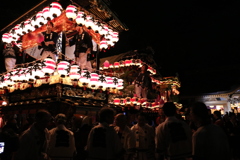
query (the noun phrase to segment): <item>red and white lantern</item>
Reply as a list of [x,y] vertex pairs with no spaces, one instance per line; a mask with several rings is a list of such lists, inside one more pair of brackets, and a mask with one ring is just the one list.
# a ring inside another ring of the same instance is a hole
[[34,27],[32,27],[30,19],[27,19],[24,23],[24,27],[22,31],[26,34],[27,33],[33,31],[34,31]]
[[36,14],[36,19],[33,25],[35,28],[39,28],[38,27],[43,25],[47,23],[47,19],[46,21],[43,16],[43,12],[41,11]]
[[76,19],[76,23],[79,25],[85,25],[86,22],[84,16],[84,12],[83,11],[79,11],[77,16]]
[[74,20],[76,19],[77,15],[77,7],[73,5],[68,5],[70,6],[67,6],[66,10],[66,14],[67,18]]
[[50,5],[50,12],[54,18],[55,18],[61,15],[62,11],[62,6],[57,2],[52,2]]
[[118,32],[113,32],[112,35],[112,40],[114,43],[118,42],[119,38],[118,36],[119,36]]
[[87,15],[86,18],[85,26],[89,29],[92,29],[94,25],[92,18],[90,15]]
[[19,36],[23,35],[22,30],[22,28],[20,24],[17,24],[14,28],[15,31],[18,36]]
[[105,78],[106,80],[106,88],[113,88],[115,86],[113,82],[113,78],[111,77],[107,77]]
[[6,43],[10,43],[11,42],[10,38],[9,33],[4,33],[2,36],[2,41]]
[[90,73],[86,70],[82,70],[81,74],[80,81],[82,84],[82,85],[86,86],[88,84],[90,79],[90,75],[87,75]]
[[125,60],[125,66],[130,66],[132,64],[132,60]]
[[120,64],[120,62],[114,62],[114,66],[115,68],[119,68]]
[[57,70],[58,72],[61,76],[62,77],[64,78],[67,74],[68,76],[68,70],[70,63],[66,61],[60,61],[57,66]]
[[42,11],[44,19],[49,21],[53,19],[53,17],[50,11],[50,7],[45,7]]
[[101,40],[100,45],[100,49],[107,49],[108,47],[107,41],[108,40],[105,39]]
[[114,104],[115,105],[119,105],[120,103],[120,98],[115,98],[113,102]]
[[54,60],[50,58],[46,58],[43,63],[45,64],[45,65],[42,70],[45,74],[45,76],[49,76],[55,71],[56,65],[55,61]]
[[122,88],[123,90],[123,79],[118,79],[117,89],[121,90]]
[[79,80],[81,75],[80,76],[79,70],[80,70],[78,65],[73,65],[70,67],[70,71],[69,76],[71,80],[78,81]]
[[93,73],[90,74],[89,87],[93,89],[99,88],[98,87],[99,82],[98,84],[99,81],[97,80],[99,79],[99,75],[98,74],[93,72]]

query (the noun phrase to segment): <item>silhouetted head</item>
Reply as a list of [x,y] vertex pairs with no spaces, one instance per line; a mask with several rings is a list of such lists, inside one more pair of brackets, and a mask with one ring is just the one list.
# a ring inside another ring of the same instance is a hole
[[203,102],[195,102],[195,103],[191,105],[191,109],[190,112],[191,118],[194,123],[196,123],[196,125],[201,126],[206,125],[210,123],[211,123],[210,115],[209,115],[207,107]]
[[57,125],[64,124],[66,123],[67,119],[65,114],[61,113],[57,114],[55,117],[55,121]]
[[124,113],[120,113],[116,115],[115,118],[115,122],[116,126],[122,127],[126,126],[127,122],[127,118],[126,115],[122,114]]
[[144,126],[147,122],[147,117],[146,113],[142,112],[140,112],[137,116],[137,121],[139,126]]
[[165,116],[169,117],[177,115],[176,114],[176,107],[174,103],[172,102],[166,102],[163,106],[162,108],[165,115]]
[[111,108],[107,107],[104,107],[100,109],[99,114],[99,118],[101,123],[106,122],[104,123],[112,124],[114,120],[115,111]]
[[48,125],[52,118],[50,113],[46,110],[40,110],[36,113],[35,118],[35,127],[40,130],[45,130],[43,129],[47,128]]

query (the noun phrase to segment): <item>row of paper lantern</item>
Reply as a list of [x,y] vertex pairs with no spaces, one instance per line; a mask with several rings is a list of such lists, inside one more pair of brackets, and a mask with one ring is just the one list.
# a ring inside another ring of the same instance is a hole
[[[48,21],[53,19],[61,15],[63,10],[61,5],[57,2],[53,2],[47,7],[43,8],[43,10],[38,12],[36,15],[29,19],[16,25],[15,27],[11,29],[9,33],[7,33],[3,34],[3,42],[9,43],[13,41],[18,41],[19,37],[23,35],[33,31],[43,25],[47,24]],[[98,20],[94,19],[91,15],[87,15],[84,11],[78,11],[77,7],[74,5],[68,5],[65,12],[66,13],[66,17],[70,19],[75,20],[78,25],[85,25],[87,28],[92,29],[96,32],[100,33],[99,34],[104,36],[104,37],[100,43],[100,48],[104,48],[107,49],[109,45],[112,46],[119,40],[118,36],[118,32],[114,31],[107,26],[107,25],[102,23]]]
[[114,98],[113,103],[115,105],[122,105],[120,106],[127,105],[132,105],[130,104],[137,105],[141,105],[142,107],[151,108],[156,108],[160,107],[165,103],[155,102],[148,102],[146,98],[129,97],[128,97],[124,98]]
[[[101,70],[112,68],[118,68],[122,67],[137,66],[142,67],[143,63],[144,64],[141,60],[142,59],[125,59],[127,60],[118,61],[120,62],[115,62],[112,64],[107,60],[103,63],[103,67],[100,67],[100,71]],[[156,69],[155,69],[152,67],[148,65],[148,69],[147,69],[150,73],[155,74],[156,74]]]
[[72,66],[69,62],[65,61],[61,61],[57,63],[53,60],[49,58],[47,58],[41,63],[36,63],[32,66],[29,66],[25,68],[18,68],[2,76],[2,79],[0,84],[0,88],[1,88],[14,85],[15,83],[24,82],[33,83],[38,79],[47,78],[47,79],[51,78],[55,75],[60,75],[58,76],[62,78],[66,78],[69,77],[72,81],[79,82],[84,85],[82,86],[88,87],[93,89],[97,89],[99,88],[104,89],[108,88],[113,89],[123,89],[123,80],[116,77],[112,77],[108,76],[100,75],[96,73],[91,73],[86,70],[84,70],[80,71],[79,66],[74,64]]

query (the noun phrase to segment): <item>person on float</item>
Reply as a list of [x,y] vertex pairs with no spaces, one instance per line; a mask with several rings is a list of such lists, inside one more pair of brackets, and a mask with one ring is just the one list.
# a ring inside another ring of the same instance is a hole
[[81,26],[76,24],[76,29],[78,32],[79,33],[75,34],[73,38],[69,41],[69,45],[71,46],[75,44],[75,49],[74,53],[75,55],[75,59],[76,63],[80,66],[81,70],[86,69],[91,72],[92,70],[92,68],[91,63],[88,63],[88,54],[91,54],[92,48],[93,48],[92,39],[88,32],[84,30],[84,26]]
[[54,24],[50,21],[49,21],[46,26],[46,31],[42,33],[44,37],[44,41],[43,41],[40,43],[38,43],[39,47],[39,48],[43,48],[41,55],[41,60],[43,60],[47,58],[47,57],[51,57],[55,62],[57,59],[56,44],[58,37],[58,33],[54,32],[53,30]]
[[5,66],[6,71],[9,72],[13,70],[15,68],[17,60],[17,54],[20,50],[20,49],[16,44],[15,42],[9,42],[11,43],[5,42],[3,42],[3,52],[2,52],[3,54]]
[[135,93],[138,98],[143,98],[147,99],[148,92],[152,89],[152,85],[150,76],[148,72],[147,73],[148,66],[146,64],[143,64],[142,68],[141,66],[141,70],[140,73],[139,73],[134,81]]

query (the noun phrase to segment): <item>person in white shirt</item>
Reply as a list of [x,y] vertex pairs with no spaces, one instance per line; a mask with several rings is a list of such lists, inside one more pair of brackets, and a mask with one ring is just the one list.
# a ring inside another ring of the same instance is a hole
[[51,159],[54,160],[58,160],[58,158],[61,158],[61,160],[64,160],[64,158],[68,159],[73,157],[74,156],[76,151],[75,144],[74,136],[73,132],[66,128],[65,125],[66,121],[66,117],[65,114],[59,113],[55,118],[55,122],[57,126],[49,131],[50,138],[49,139],[49,144],[48,153]]
[[131,130],[134,132],[136,140],[136,155],[135,159],[138,160],[154,160],[155,158],[155,144],[154,139],[155,135],[154,128],[146,123],[147,121],[146,114],[142,112],[137,115],[137,119],[138,123],[136,125],[132,126]]
[[228,138],[226,134],[221,127],[211,123],[210,115],[208,114],[208,110],[205,104],[201,102],[196,102],[191,106],[190,111],[191,118],[192,120],[198,128],[197,129],[194,133],[192,137],[193,155],[194,160],[214,160],[212,159],[221,160],[230,160],[231,156],[230,155],[229,143]]
[[120,160],[123,155],[123,148],[120,140],[117,134],[114,129],[110,124],[113,124],[114,118],[115,113],[114,110],[108,107],[104,107],[99,111],[99,115],[100,123],[96,126],[92,128],[89,134],[88,139],[86,150],[88,154],[88,160]]
[[188,124],[184,121],[177,118],[176,117],[176,107],[174,103],[172,102],[166,102],[162,107],[164,114],[166,117],[165,121],[160,124],[156,127],[156,138],[155,136],[156,150],[158,159],[162,159],[164,158],[168,160],[184,160],[191,159],[192,153],[192,146],[191,137],[192,135],[191,130]]
[[120,139],[124,149],[125,153],[123,158],[124,160],[128,160],[132,159],[133,156],[135,152],[136,142],[134,134],[131,130],[127,125],[127,120],[126,116],[122,113],[120,113],[116,115],[115,120],[115,124],[116,126],[114,128],[118,135]]

